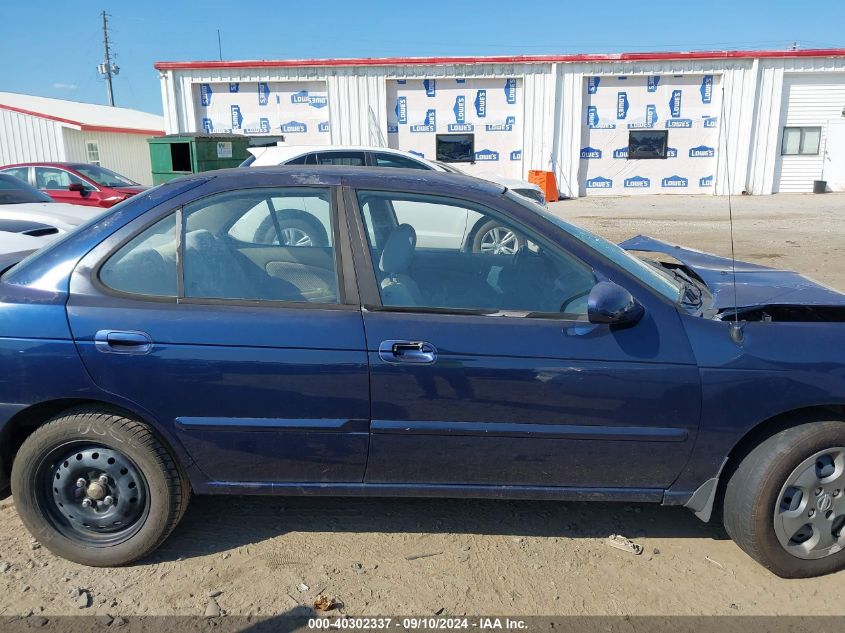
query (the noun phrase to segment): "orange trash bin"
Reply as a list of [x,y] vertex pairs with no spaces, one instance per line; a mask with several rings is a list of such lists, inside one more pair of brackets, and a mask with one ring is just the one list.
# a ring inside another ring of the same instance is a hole
[[536,170],[529,170],[528,175],[528,181],[539,186],[545,192],[545,198],[547,202],[557,201],[559,198],[559,194],[554,173],[550,171]]

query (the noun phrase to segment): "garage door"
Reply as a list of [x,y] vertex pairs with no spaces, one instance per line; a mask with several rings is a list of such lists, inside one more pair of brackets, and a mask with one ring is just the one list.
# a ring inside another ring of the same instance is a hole
[[245,134],[251,136],[283,136],[290,144],[330,144],[329,102],[325,81],[300,81],[270,82],[259,82],[203,83],[194,85],[193,92],[196,130],[208,133],[224,133]]
[[721,97],[720,76],[708,74],[684,75],[614,76],[588,77],[584,83],[579,179],[580,195],[692,194],[713,193],[718,149]]
[[828,135],[833,122],[842,121],[842,112],[845,105],[845,73],[832,74],[819,74],[785,75],[784,80],[780,133],[773,191],[780,192],[812,192],[813,180],[827,179],[834,183],[841,183],[842,179],[833,174],[822,173],[828,168],[829,163],[824,156],[841,156],[845,148],[839,147],[845,140],[840,134]]
[[413,79],[389,81],[387,85],[387,97],[388,143],[390,147],[410,151],[426,158],[454,163],[460,169],[474,175],[494,174],[514,178],[522,178],[523,117],[522,78],[457,78]]

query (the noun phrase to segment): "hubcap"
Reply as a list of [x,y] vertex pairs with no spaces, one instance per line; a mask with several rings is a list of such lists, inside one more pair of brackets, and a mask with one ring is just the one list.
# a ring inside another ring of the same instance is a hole
[[312,240],[310,236],[300,229],[289,227],[281,230],[281,238],[282,246],[312,246]]
[[56,450],[43,462],[39,470],[44,492],[41,501],[54,527],[69,538],[95,544],[105,545],[123,541],[139,529],[148,507],[147,483],[141,472],[131,460],[120,452],[103,446],[87,444],[73,446],[64,446]]
[[480,245],[480,249],[482,253],[495,254],[505,254],[512,255],[518,252],[519,242],[517,237],[513,231],[504,227],[494,227],[486,232],[482,237]]
[[845,484],[845,447],[836,447],[819,452],[803,461],[793,471],[780,491],[774,516],[774,527],[777,538],[786,551],[800,559],[817,559],[832,555],[845,548],[845,496],[842,492]]

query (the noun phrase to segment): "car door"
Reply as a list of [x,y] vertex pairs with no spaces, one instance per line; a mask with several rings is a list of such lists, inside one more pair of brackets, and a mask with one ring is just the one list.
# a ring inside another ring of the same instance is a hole
[[[590,250],[569,243],[537,215],[536,219],[554,239],[474,201],[418,193],[387,191],[349,192],[350,207],[357,204],[360,212],[352,214],[361,236],[361,247],[356,250],[371,373],[371,443],[365,482],[378,483],[485,485],[566,486],[657,500],[681,471],[691,451],[699,421],[700,389],[698,372],[675,307],[640,287],[600,258],[590,259]],[[477,226],[494,219],[525,237],[522,247],[515,255],[475,252],[464,247],[420,247],[414,226],[425,226],[432,205],[456,216],[452,224],[466,223],[464,244]],[[608,277],[628,286],[646,308],[645,318],[630,328],[590,324],[586,318],[587,297],[596,280]],[[396,204],[403,208],[401,222],[397,221]]]
[[[99,192],[95,186],[83,179],[61,168],[44,166],[34,166],[35,186],[58,202],[88,206],[98,206],[100,201]],[[77,184],[85,187],[85,192],[73,191],[67,188],[72,184]]]
[[[279,187],[270,175],[252,177],[254,188],[214,193],[214,181],[196,190],[198,199],[174,209],[165,207],[149,212],[90,253],[73,272],[67,314],[80,355],[95,383],[169,428],[209,479],[217,484],[281,485],[287,482],[361,482],[367,456],[369,407],[367,363],[362,322],[352,273],[343,271],[342,261],[349,256],[348,237],[337,228],[337,193],[329,186]],[[308,247],[280,245],[273,208],[306,212],[309,200],[326,209],[326,244]]]

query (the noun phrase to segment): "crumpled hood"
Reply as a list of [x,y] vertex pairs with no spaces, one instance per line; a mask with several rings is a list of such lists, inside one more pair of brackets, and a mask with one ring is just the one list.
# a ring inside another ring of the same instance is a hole
[[632,251],[652,252],[666,254],[683,263],[703,280],[713,296],[713,308],[719,309],[736,307],[740,308],[767,305],[819,305],[832,306],[845,305],[845,295],[793,271],[780,270],[742,261],[736,261],[736,302],[734,298],[732,261],[727,258],[683,247],[645,236],[639,235],[619,244],[622,248]]

